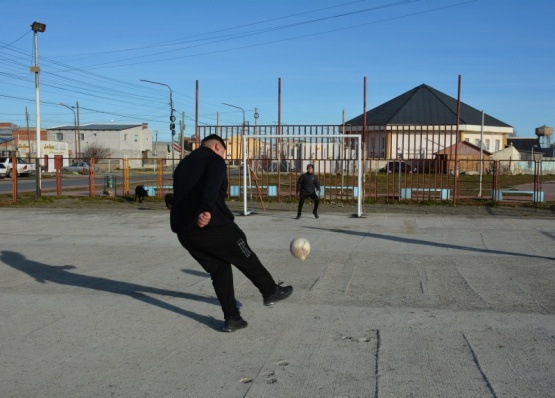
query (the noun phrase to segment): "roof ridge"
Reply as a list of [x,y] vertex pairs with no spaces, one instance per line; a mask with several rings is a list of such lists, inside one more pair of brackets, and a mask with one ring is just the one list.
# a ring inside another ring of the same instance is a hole
[[[407,95],[407,99],[403,102],[391,116],[387,121],[389,123],[394,117],[398,115],[401,110],[403,110],[404,106],[410,101],[419,90],[422,86],[426,86],[423,83],[422,85],[415,87],[412,89],[397,97],[398,98]],[[390,100],[393,101],[394,99]]]
[[[430,91],[432,95],[436,98],[456,117],[457,117],[457,112],[452,109],[451,106],[444,101],[439,94],[440,94],[448,98],[453,100],[458,101],[458,100],[445,94],[430,86],[425,85],[427,86],[425,87]],[[462,105],[462,100],[461,103]]]

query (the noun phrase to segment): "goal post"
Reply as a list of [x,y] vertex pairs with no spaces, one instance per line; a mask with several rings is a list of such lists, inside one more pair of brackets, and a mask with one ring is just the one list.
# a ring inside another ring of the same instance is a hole
[[[361,134],[284,134],[274,135],[246,134],[242,136],[242,164],[243,168],[242,172],[243,176],[243,215],[250,215],[247,209],[248,201],[247,194],[248,188],[247,184],[248,152],[248,144],[251,139],[264,139],[271,140],[294,139],[302,139],[311,138],[310,143],[319,142],[323,139],[354,139],[357,141],[356,150],[356,159],[344,159],[340,158],[335,160],[346,160],[351,161],[355,160],[357,165],[356,171],[358,191],[357,200],[357,213],[352,216],[362,217],[362,202],[363,198],[362,179],[362,149]],[[280,153],[281,150],[276,143],[276,153]],[[281,167],[280,159],[278,159],[277,167]],[[352,153],[352,145],[349,145],[349,152]],[[326,159],[314,159],[309,160],[324,160]],[[306,160],[308,159],[295,159],[298,160]],[[342,154],[346,153],[342,150]]]

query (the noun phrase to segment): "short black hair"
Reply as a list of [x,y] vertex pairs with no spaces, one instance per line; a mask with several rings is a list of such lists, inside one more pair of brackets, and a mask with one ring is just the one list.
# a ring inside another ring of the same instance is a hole
[[314,166],[312,163],[307,165],[307,170],[309,168],[313,168],[314,170]]
[[213,140],[217,140],[227,151],[227,147],[224,141],[219,135],[215,134],[212,134],[207,136],[201,141],[201,145],[203,145],[208,141]]

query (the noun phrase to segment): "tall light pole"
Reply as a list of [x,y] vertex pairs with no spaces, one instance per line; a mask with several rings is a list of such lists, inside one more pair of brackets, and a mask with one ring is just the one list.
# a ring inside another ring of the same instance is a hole
[[74,115],[74,129],[75,147],[75,151],[74,158],[76,159],[78,155],[77,156],[78,151],[77,146],[77,119],[76,112],[70,106],[63,104],[65,103],[60,103],[60,105],[65,107],[72,111]]
[[172,174],[175,170],[174,145],[174,137],[176,133],[175,128],[175,121],[176,119],[174,115],[173,101],[172,94],[173,92],[170,86],[166,84],[158,82],[142,79],[140,81],[166,86],[169,90],[170,94],[170,128],[172,137],[171,142],[172,167]]
[[[227,106],[242,110],[242,112],[243,118],[241,136],[242,140],[241,145],[243,147],[245,146],[243,140],[244,140],[245,126],[246,123],[245,118],[245,112],[243,108],[238,106],[226,103],[221,103]],[[244,176],[246,176],[246,153],[243,153],[243,162]]]
[[35,64],[34,66],[30,68],[30,71],[35,74],[35,85],[36,107],[36,196],[40,198],[41,192],[41,164],[40,160],[41,152],[40,144],[41,139],[40,134],[40,109],[39,102],[40,104],[39,87],[39,76],[40,68],[38,65],[38,32],[44,32],[47,25],[34,21],[31,26],[34,33]]

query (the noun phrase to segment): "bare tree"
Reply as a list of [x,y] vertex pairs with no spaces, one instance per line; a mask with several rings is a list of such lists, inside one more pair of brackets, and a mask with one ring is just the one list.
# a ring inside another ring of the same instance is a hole
[[108,158],[111,154],[110,149],[100,144],[90,144],[84,151],[83,155],[84,159],[88,161],[92,158],[99,159]]

